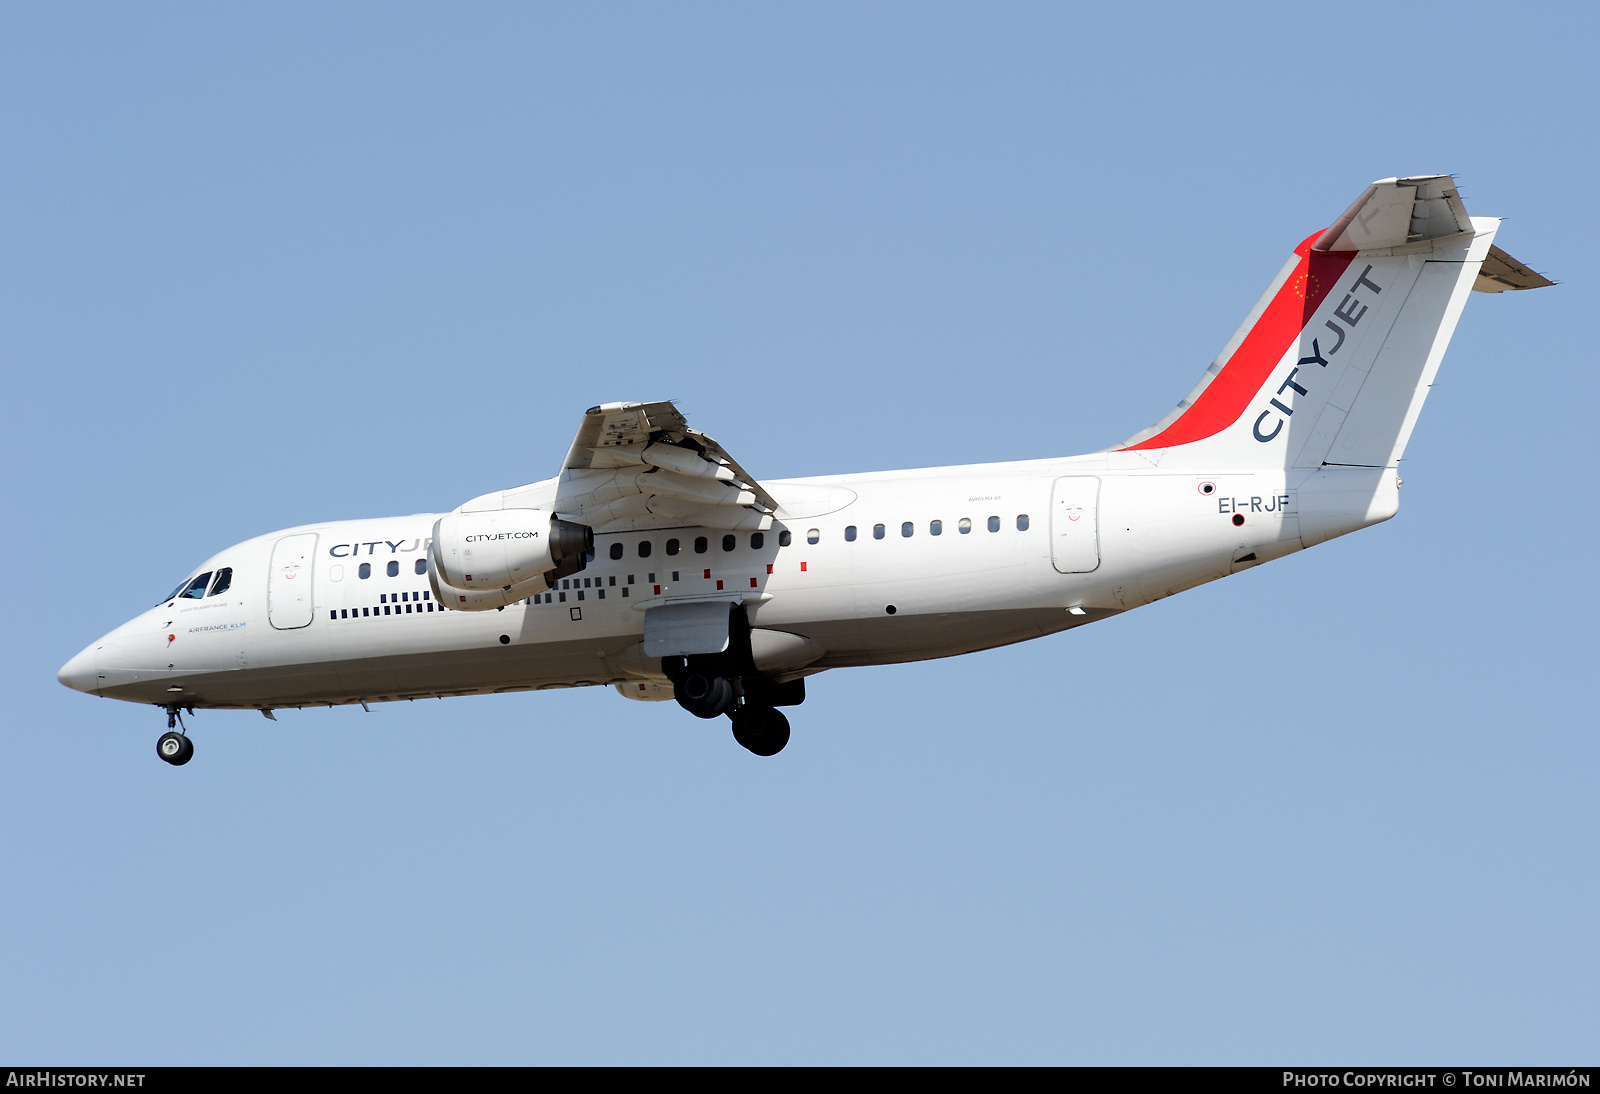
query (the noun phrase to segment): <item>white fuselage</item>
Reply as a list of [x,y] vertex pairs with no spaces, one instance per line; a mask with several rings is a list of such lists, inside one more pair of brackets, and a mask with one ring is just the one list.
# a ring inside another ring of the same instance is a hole
[[[702,599],[743,602],[753,629],[805,639],[803,654],[780,650],[763,670],[792,677],[830,668],[936,658],[1035,638],[1124,611],[1393,516],[1397,481],[1391,468],[1164,473],[1134,452],[1107,452],[1080,457],[763,483],[782,504],[771,529],[760,534],[685,527],[598,534],[588,567],[544,594],[500,610],[459,612],[436,603],[426,571],[429,539],[438,514],[316,524],[259,537],[217,553],[195,573],[232,568],[230,589],[214,596],[166,600],[90,645],[61,670],[62,681],[87,692],[143,703],[260,709],[666,680],[641,646],[647,609]],[[281,592],[268,593],[275,548],[296,535],[309,548],[291,612]]]

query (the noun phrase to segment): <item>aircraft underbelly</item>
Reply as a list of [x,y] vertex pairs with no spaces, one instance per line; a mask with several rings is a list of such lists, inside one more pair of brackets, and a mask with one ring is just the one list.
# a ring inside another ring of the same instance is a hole
[[1057,606],[985,611],[960,611],[908,617],[902,616],[863,619],[854,624],[858,646],[830,645],[829,639],[836,637],[831,624],[813,624],[803,628],[806,634],[830,650],[814,667],[825,668],[900,663],[945,657],[1017,643],[1068,629],[1116,613],[1101,610],[1074,617]]
[[624,678],[607,666],[605,655],[618,647],[615,638],[465,649],[422,651],[214,673],[168,676],[161,680],[106,689],[103,693],[109,697],[145,702],[170,702],[169,686],[182,686],[184,703],[204,707],[266,707],[349,703],[605,683]]

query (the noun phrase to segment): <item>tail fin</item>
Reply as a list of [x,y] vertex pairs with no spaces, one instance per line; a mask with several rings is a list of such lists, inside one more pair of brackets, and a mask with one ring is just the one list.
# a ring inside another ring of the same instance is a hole
[[1395,467],[1400,459],[1469,292],[1474,287],[1494,292],[1551,284],[1492,246],[1499,220],[1468,217],[1450,175],[1433,175],[1376,181],[1331,227],[1302,241],[1195,389],[1169,417],[1118,446],[1165,467],[1315,468],[1325,466]]

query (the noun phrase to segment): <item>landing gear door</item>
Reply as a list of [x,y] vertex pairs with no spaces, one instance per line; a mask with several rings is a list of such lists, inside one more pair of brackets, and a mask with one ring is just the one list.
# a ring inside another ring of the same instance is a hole
[[722,653],[730,645],[730,614],[733,604],[724,600],[669,603],[645,611],[643,647],[646,657],[657,658]]
[[280,630],[297,629],[309,626],[315,616],[312,592],[313,568],[317,535],[312,533],[282,537],[274,546],[269,570],[268,611],[270,626]]
[[1097,528],[1097,507],[1100,482],[1099,477],[1059,477],[1054,483],[1051,514],[1051,548],[1054,567],[1061,573],[1085,573],[1095,571],[1100,563]]

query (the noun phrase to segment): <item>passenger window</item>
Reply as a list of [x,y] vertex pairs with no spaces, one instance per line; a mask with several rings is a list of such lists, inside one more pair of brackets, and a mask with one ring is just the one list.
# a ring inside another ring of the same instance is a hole
[[416,575],[421,576],[426,574],[428,562],[424,556],[416,560],[414,564],[414,571]]
[[820,533],[819,529],[813,528],[807,531],[807,542],[814,545],[818,543],[820,539]]
[[852,525],[845,528],[844,538],[848,542],[852,542],[856,540],[857,536],[857,530],[856,526]]
[[959,534],[969,534],[972,528],[972,523],[970,519],[965,517],[960,519],[958,526]]
[[987,522],[988,531],[992,533],[998,532],[1000,528],[1000,518],[997,516],[990,516]]
[[791,546],[792,538],[790,531],[786,530],[781,530],[779,536],[779,548]]
[[358,577],[363,580],[370,578],[372,569],[370,563],[361,563],[358,568]]
[[650,557],[652,550],[652,545],[651,541],[645,540],[641,540],[638,545],[638,555],[641,559]]
[[732,534],[727,534],[722,537],[722,548],[724,552],[731,552],[736,549],[737,541],[737,537]]
[[903,523],[901,533],[903,537],[910,538],[914,532],[914,523],[909,521]]
[[619,541],[612,544],[609,550],[609,556],[611,560],[619,560],[623,557],[624,551],[624,545]]
[[182,592],[179,598],[188,598],[199,599],[205,597],[206,589],[212,576],[212,572],[208,571],[193,579]]
[[676,556],[680,550],[680,541],[674,538],[666,541],[665,547],[665,551],[668,556]]
[[216,579],[208,595],[213,596],[226,592],[231,586],[232,569],[227,566],[216,571]]
[[883,539],[885,534],[885,525],[881,524],[875,524],[873,528],[873,538],[879,540]]
[[930,521],[929,530],[929,535],[938,536],[942,534],[942,520],[935,519]]
[[391,560],[387,565],[387,575],[390,577],[397,577],[399,572],[399,564],[397,560]]
[[750,545],[753,550],[759,550],[763,548],[764,544],[764,534],[760,532],[753,532],[750,538]]
[[1019,514],[1016,519],[1016,526],[1018,531],[1027,531],[1029,527],[1029,518],[1027,514]]
[[702,536],[695,538],[694,545],[694,551],[698,554],[703,554],[707,552],[709,545],[707,537]]

